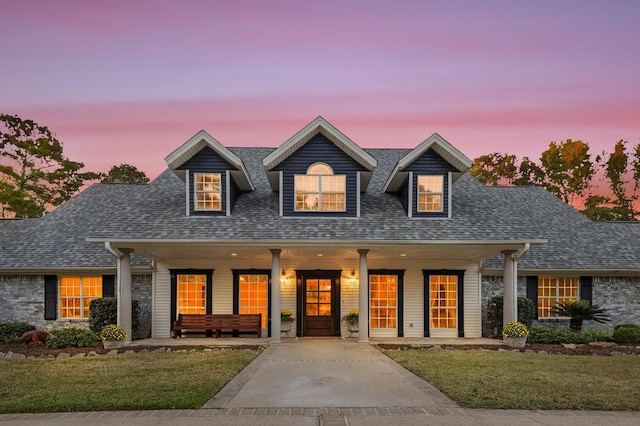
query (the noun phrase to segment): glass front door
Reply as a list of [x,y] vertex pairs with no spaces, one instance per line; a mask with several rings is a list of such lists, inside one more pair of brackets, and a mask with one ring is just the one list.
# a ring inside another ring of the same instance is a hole
[[302,323],[300,328],[303,336],[334,336],[339,335],[339,317],[340,271],[298,271],[298,316]]

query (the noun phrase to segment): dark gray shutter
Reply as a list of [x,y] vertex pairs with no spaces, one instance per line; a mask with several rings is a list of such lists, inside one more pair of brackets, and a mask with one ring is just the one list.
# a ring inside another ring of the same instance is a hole
[[538,319],[538,276],[527,276],[526,287],[527,285],[527,297],[533,301],[534,305],[534,319]]
[[592,303],[592,276],[581,276],[580,279],[580,291],[579,295],[580,299],[588,300],[591,305]]
[[115,276],[113,275],[103,275],[102,278],[102,297],[115,297]]
[[58,281],[57,276],[53,275],[44,275],[44,320],[57,320],[57,293]]

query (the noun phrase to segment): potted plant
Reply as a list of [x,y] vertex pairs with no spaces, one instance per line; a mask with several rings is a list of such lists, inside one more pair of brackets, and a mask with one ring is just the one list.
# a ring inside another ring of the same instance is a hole
[[529,329],[525,324],[515,321],[509,322],[503,327],[502,334],[504,339],[508,347],[522,348],[525,346],[527,337],[529,334]]
[[111,349],[120,347],[123,345],[127,335],[123,327],[115,324],[110,324],[105,326],[102,330],[100,334],[100,338],[102,339],[104,348],[107,349]]
[[346,323],[348,331],[350,332],[352,336],[359,331],[359,313],[358,309],[352,309],[348,314],[344,315],[341,319]]
[[291,329],[292,325],[295,320],[291,311],[287,309],[282,309],[281,312],[281,331],[283,332],[287,332],[287,333],[292,330]]

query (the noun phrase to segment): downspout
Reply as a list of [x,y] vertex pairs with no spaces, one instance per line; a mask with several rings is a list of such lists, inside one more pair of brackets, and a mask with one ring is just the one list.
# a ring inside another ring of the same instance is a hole
[[518,284],[518,260],[524,256],[528,252],[530,248],[530,243],[525,243],[524,246],[519,249],[511,255],[511,259],[513,262],[513,272],[515,283],[514,300],[512,301],[513,305],[512,305],[515,311],[515,322],[518,318],[518,300],[517,302],[518,294],[517,290]]

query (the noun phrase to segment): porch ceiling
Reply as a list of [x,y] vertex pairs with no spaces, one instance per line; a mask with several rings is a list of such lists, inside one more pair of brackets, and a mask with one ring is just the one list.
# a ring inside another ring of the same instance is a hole
[[[255,261],[270,261],[271,257],[270,249],[281,249],[281,260],[304,261],[321,257],[325,261],[338,260],[347,258],[358,259],[358,249],[368,249],[368,260],[375,261],[406,258],[408,260],[418,258],[434,260],[460,260],[477,261],[498,256],[504,250],[517,250],[527,243],[534,245],[542,245],[547,242],[543,240],[517,241],[393,241],[386,242],[364,241],[289,241],[280,240],[248,242],[244,241],[160,240],[109,240],[113,247],[133,249],[135,253],[156,260],[193,260],[214,258],[219,260],[248,259]],[[88,239],[90,243],[103,244],[108,240],[98,239]]]

